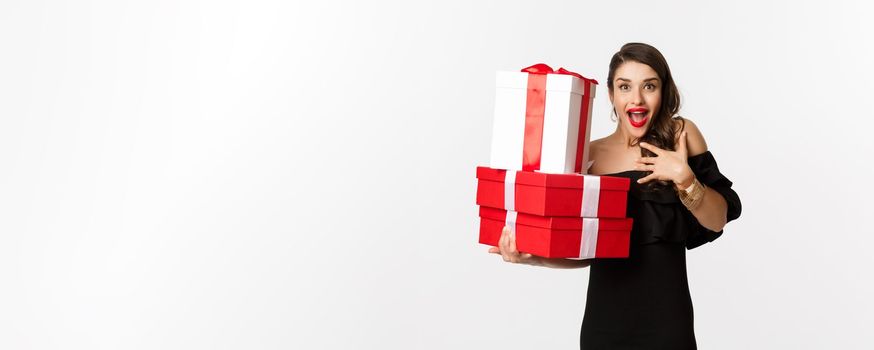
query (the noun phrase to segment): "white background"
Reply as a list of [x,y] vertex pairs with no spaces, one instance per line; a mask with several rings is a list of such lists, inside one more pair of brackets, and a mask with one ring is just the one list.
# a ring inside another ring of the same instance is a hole
[[[872,72],[874,27],[864,6],[835,1],[770,3],[629,1],[593,3],[574,1],[307,2],[267,1],[4,1],[0,8],[0,349],[450,349],[454,348],[571,349],[578,347],[588,270],[553,270],[507,264],[476,242],[475,166],[488,162],[495,70],[514,70],[538,62],[567,67],[604,82],[610,57],[627,41],[652,43],[665,54],[684,98],[683,115],[695,121],[744,203],[743,213],[718,241],[688,252],[688,268],[699,346],[704,349],[775,348],[871,348],[870,326],[874,323],[872,236]],[[604,137],[614,129],[603,83],[594,107],[593,138]]]

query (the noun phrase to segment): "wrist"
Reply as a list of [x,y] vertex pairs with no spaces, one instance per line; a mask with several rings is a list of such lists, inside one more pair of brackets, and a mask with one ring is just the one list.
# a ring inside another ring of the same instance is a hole
[[694,210],[702,203],[706,190],[706,186],[699,182],[697,179],[693,178],[693,183],[688,187],[684,189],[679,189],[677,190],[679,198],[685,207],[690,210]]
[[676,189],[681,191],[686,190],[691,186],[692,186],[695,180],[695,176],[693,172],[687,167],[681,174],[674,182]]

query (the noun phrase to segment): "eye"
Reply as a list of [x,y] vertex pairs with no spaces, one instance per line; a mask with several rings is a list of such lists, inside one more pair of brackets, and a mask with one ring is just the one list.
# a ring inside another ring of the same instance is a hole
[[647,83],[645,86],[646,89],[650,90],[654,90],[656,87],[655,85],[651,83]]
[[627,90],[629,89],[629,85],[627,84],[620,84],[619,87],[619,89],[625,91],[623,90]]

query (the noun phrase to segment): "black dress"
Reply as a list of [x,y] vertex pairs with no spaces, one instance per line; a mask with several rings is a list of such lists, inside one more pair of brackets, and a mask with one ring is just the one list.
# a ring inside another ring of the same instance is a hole
[[[589,350],[606,349],[696,349],[693,320],[693,312],[686,272],[685,250],[694,248],[717,238],[723,233],[710,231],[699,224],[696,218],[685,208],[672,188],[653,189],[635,182],[646,173],[640,171],[628,171],[609,175],[632,178],[627,210],[628,216],[634,218],[629,259],[594,259],[591,264],[585,312],[580,337],[581,349]],[[727,220],[731,221],[739,217],[741,210],[740,198],[731,188],[732,182],[720,173],[710,151],[688,158],[688,164],[700,182],[722,194],[728,204]]]

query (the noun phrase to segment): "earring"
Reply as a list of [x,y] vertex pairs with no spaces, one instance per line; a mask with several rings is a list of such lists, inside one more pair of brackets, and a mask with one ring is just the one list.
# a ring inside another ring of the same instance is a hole
[[618,121],[618,117],[615,108],[614,108],[610,111],[612,112],[610,117],[611,121],[616,122]]

